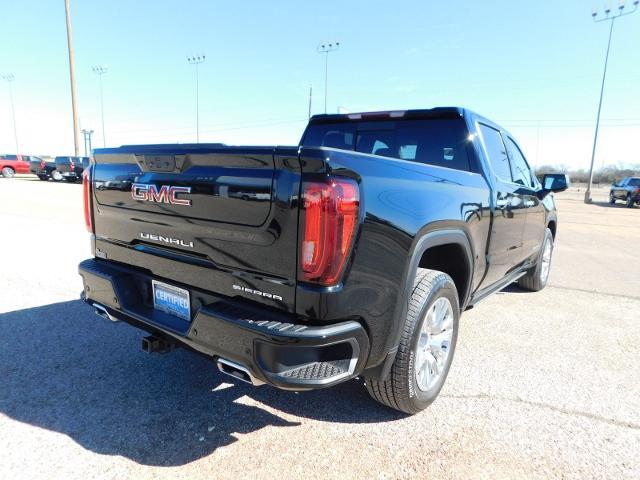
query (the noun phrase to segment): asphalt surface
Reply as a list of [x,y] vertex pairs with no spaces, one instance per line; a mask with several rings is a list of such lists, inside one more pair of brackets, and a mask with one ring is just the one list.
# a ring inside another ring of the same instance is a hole
[[[416,416],[406,417],[372,402],[358,379],[328,390],[296,394],[265,387],[254,388],[221,375],[209,361],[182,350],[163,356],[150,356],[140,351],[142,332],[127,325],[104,322],[77,299],[82,286],[75,267],[90,251],[82,219],[80,185],[56,184],[23,177],[0,182],[0,478],[60,479],[115,478],[509,478],[640,478],[640,249],[640,208],[611,207],[602,202],[584,206],[581,191],[559,194],[560,221],[550,284],[542,293],[528,293],[511,286],[463,315],[452,369],[441,395],[428,410]],[[605,190],[596,193],[596,200],[604,200]]]

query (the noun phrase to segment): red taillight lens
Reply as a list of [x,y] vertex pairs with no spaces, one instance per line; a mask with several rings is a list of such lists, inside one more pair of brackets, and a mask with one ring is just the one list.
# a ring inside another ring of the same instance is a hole
[[40,163],[40,169],[45,169],[46,167],[46,163],[43,159]]
[[73,171],[75,170],[75,166],[73,161],[70,161],[70,171],[74,172]]
[[331,178],[327,183],[313,182],[303,182],[303,197],[304,219],[303,233],[300,251],[300,262],[303,280],[327,286],[336,284],[342,275],[354,238],[358,222],[359,204],[359,190],[358,185],[354,180],[343,178]]
[[93,229],[91,213],[91,168],[86,168],[83,172],[83,206],[85,225],[87,230],[91,233],[93,233]]

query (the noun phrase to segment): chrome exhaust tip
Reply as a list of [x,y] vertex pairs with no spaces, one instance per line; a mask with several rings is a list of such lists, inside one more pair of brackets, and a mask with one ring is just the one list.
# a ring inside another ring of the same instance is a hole
[[119,322],[119,319],[118,319],[109,313],[107,309],[102,305],[97,303],[93,303],[92,307],[93,306],[97,315],[112,322]]
[[223,373],[250,384],[256,386],[264,384],[261,380],[255,378],[247,368],[239,364],[223,358],[217,358],[216,364],[219,370]]

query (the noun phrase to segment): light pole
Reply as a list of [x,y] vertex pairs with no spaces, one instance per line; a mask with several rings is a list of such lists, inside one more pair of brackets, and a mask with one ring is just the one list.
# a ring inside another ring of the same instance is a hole
[[12,115],[14,131],[14,136],[16,151],[16,155],[20,153],[19,148],[16,123],[15,115],[14,100],[13,101],[12,83],[15,78],[11,72],[6,74],[2,74],[1,76],[3,80],[7,81],[9,88],[9,92],[10,100]]
[[105,132],[104,112],[103,89],[102,76],[107,73],[108,69],[108,65],[97,65],[92,67],[93,72],[99,76],[100,99],[101,109],[102,134],[103,140],[103,148],[106,147]]
[[70,0],[65,0],[66,27],[67,33],[67,41],[69,62],[70,76],[71,92],[72,106],[73,128],[75,156],[78,156],[80,148],[79,145],[78,124],[76,92],[75,71],[74,51],[73,46],[72,26],[70,8]]
[[205,55],[192,56],[188,56],[187,58],[188,64],[195,65],[196,75],[196,143],[199,143],[199,65],[205,61]]
[[337,51],[340,46],[340,42],[329,42],[327,43],[322,43],[318,45],[317,50],[318,53],[325,54],[325,88],[324,109],[324,113],[327,114],[327,102],[328,80],[328,57],[330,52]]
[[85,157],[88,157],[92,150],[91,137],[91,135],[95,132],[92,130],[82,129],[82,133],[84,137],[84,141]]
[[592,12],[592,17],[595,23],[610,21],[610,28],[604,66],[596,122],[593,145],[588,184],[585,192],[584,203],[591,203],[591,187],[592,183],[596,149],[598,136],[599,126],[603,97],[605,83],[613,29],[615,19],[634,13],[637,9],[640,0],[634,0],[632,10],[624,11],[625,5],[624,0],[620,0],[618,6],[618,12],[611,15],[611,6],[607,6],[604,11],[605,16],[602,18],[598,18],[598,12],[594,9]]
[[308,118],[309,120],[311,116],[312,106],[312,99],[313,93],[312,86],[310,86],[309,89],[309,93],[308,112]]

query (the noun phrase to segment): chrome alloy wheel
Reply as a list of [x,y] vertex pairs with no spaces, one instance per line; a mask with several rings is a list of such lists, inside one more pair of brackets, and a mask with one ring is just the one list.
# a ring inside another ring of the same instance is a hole
[[542,264],[540,270],[540,279],[543,284],[545,284],[547,280],[549,274],[551,261],[552,251],[552,243],[548,240],[544,243],[544,248],[542,258]]
[[454,326],[454,317],[452,305],[446,297],[439,297],[427,311],[420,330],[416,351],[415,368],[416,383],[421,391],[428,391],[437,383],[444,371],[449,358]]

